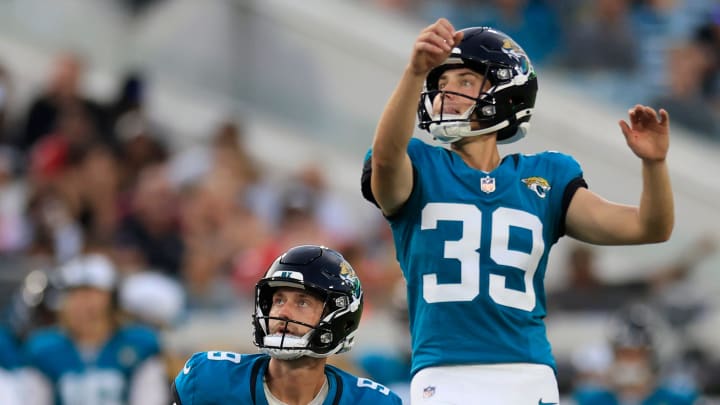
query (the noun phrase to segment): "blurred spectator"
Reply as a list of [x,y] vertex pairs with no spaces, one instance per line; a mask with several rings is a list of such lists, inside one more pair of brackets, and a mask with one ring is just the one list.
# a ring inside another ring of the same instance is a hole
[[599,342],[583,342],[581,346],[577,348],[572,352],[569,365],[562,365],[567,366],[567,370],[559,370],[559,374],[565,374],[564,380],[570,378],[564,391],[573,391],[577,393],[593,392],[605,389],[609,386],[609,381],[610,377],[608,374],[613,361],[613,354],[612,349],[608,343],[604,339]]
[[178,275],[184,251],[184,246],[180,231],[178,204],[178,192],[170,182],[166,165],[147,166],[140,174],[137,186],[132,196],[129,211],[121,220],[116,236],[116,243],[137,248],[146,260],[147,265],[151,268],[174,276]]
[[0,62],[0,144],[6,145],[13,141],[12,137],[9,132],[8,123],[8,118],[10,107],[12,91],[10,75],[2,64]]
[[704,53],[709,59],[709,68],[703,78],[703,83],[702,87],[704,96],[708,98],[713,105],[717,114],[720,114],[720,5],[716,5],[714,10],[710,14],[707,23],[703,24],[698,30],[695,38],[699,45],[704,48]]
[[228,119],[220,124],[216,129],[211,141],[211,159],[216,169],[229,170],[237,181],[240,188],[238,197],[241,205],[252,212],[261,221],[269,226],[277,225],[277,213],[279,202],[279,191],[277,185],[270,183],[263,168],[248,150],[245,130],[242,125]]
[[186,249],[182,273],[188,291],[190,308],[206,308],[227,309],[236,303],[238,299],[237,293],[228,281],[236,258],[267,242],[271,236],[269,227],[242,204],[243,183],[230,170],[218,168],[211,170],[199,183],[185,190],[182,213],[183,236]]
[[535,65],[541,66],[550,61],[562,47],[562,35],[558,16],[548,6],[545,1],[519,0],[492,0],[488,6],[483,8],[481,14],[467,14],[465,24],[453,21],[456,27],[462,28],[472,26],[483,25],[492,27],[506,33],[518,43],[523,44],[523,48]]
[[[238,288],[243,294],[250,294],[254,285],[254,281],[272,262],[277,255],[295,245],[310,244],[343,246],[350,241],[344,239],[338,234],[333,234],[327,223],[322,221],[323,215],[333,215],[330,206],[329,194],[325,194],[324,183],[321,175],[313,167],[308,170],[304,168],[286,181],[281,193],[279,213],[276,224],[273,228],[273,238],[269,239],[252,250],[236,256],[234,263],[233,277]],[[338,217],[333,217],[341,221]]]
[[16,253],[27,247],[29,242],[28,227],[25,219],[24,212],[27,202],[27,185],[17,174],[17,169],[19,158],[18,154],[11,148],[3,145],[0,149],[0,254]]
[[586,6],[587,10],[574,21],[573,25],[569,27],[566,39],[567,43],[567,50],[562,64],[570,69],[588,72],[606,71],[625,72],[632,72],[638,66],[637,39],[632,30],[632,24],[629,11],[629,0],[599,0]]
[[703,95],[704,81],[713,61],[699,44],[687,42],[669,50],[667,68],[669,69],[667,77],[668,83],[668,91],[655,99],[651,104],[657,107],[661,106],[671,112],[675,123],[679,124],[693,131],[699,135],[714,140],[720,140],[720,116],[711,104],[709,99]]
[[79,254],[82,250],[84,245],[84,237],[81,227],[74,219],[68,203],[58,189],[50,186],[32,191],[29,197],[26,214],[30,225],[29,232],[31,241],[26,251],[29,260],[37,267],[43,268],[53,266]]
[[548,293],[547,299],[548,313],[552,314],[557,311],[580,312],[589,311],[610,312],[616,310],[631,301],[642,299],[649,293],[650,287],[647,281],[641,280],[610,284],[601,279],[601,269],[596,268],[596,253],[592,247],[582,244],[574,244],[570,249],[567,255],[567,272],[569,279],[568,285],[560,290]]
[[245,135],[243,130],[239,125],[232,121],[226,120],[219,125],[212,137],[211,144],[215,165],[220,167],[229,168],[243,185],[256,183],[260,178],[261,173],[257,163],[247,150],[245,143]]
[[390,304],[396,291],[394,287],[398,280],[402,280],[402,273],[394,257],[394,250],[391,245],[387,247],[387,240],[377,244],[385,244],[384,249],[373,250],[368,242],[360,240],[353,243],[347,244],[342,247],[342,254],[354,260],[356,270],[362,273],[364,277],[365,293],[367,298],[366,309],[369,314],[373,314],[375,310],[382,311]]
[[142,73],[138,71],[128,71],[122,80],[118,93],[108,109],[109,119],[114,125],[120,117],[129,112],[139,112],[144,110],[146,91],[146,86],[145,79]]
[[119,325],[117,318],[117,275],[111,263],[102,255],[92,254],[75,258],[57,269],[62,292],[58,327],[36,332],[27,341],[28,362],[31,368],[28,377],[32,392],[24,402],[33,405],[60,403],[82,405],[107,403],[136,405],[166,404],[168,400],[167,379],[164,366],[160,358],[160,344],[153,330],[137,326]]
[[[41,190],[45,187],[57,191],[59,197],[67,207],[69,216],[81,228],[84,241],[95,244],[100,243],[107,244],[111,242],[117,222],[119,177],[119,165],[115,156],[109,146],[101,143],[92,143],[77,149],[70,155],[64,168],[59,172],[34,183],[35,191]],[[42,143],[51,138],[46,138]]]
[[632,12],[632,25],[636,37],[640,41],[636,50],[638,57],[640,73],[635,79],[643,83],[643,97],[649,101],[668,93],[671,80],[668,76],[671,68],[668,64],[674,62],[666,57],[676,45],[688,42],[695,30],[704,21],[713,1],[703,0],[640,0],[635,3]]
[[468,0],[442,1],[431,0],[427,1],[418,1],[420,12],[425,20],[434,21],[440,16],[447,18],[458,29],[475,26],[489,26],[507,34],[521,44],[536,66],[540,66],[550,62],[562,48],[562,34],[560,22],[557,15],[544,0],[490,0],[481,2]]
[[209,145],[196,145],[185,150],[170,161],[169,170],[172,181],[180,187],[182,196],[181,215],[182,236],[186,250],[182,264],[182,275],[188,294],[188,304],[191,309],[229,309],[243,298],[228,281],[237,262],[245,263],[248,257],[257,257],[254,253],[255,249],[266,244],[272,236],[273,227],[270,222],[275,214],[277,205],[277,191],[265,178],[264,173],[245,147],[243,128],[231,119],[227,119],[219,124],[211,135]]
[[608,313],[638,301],[651,302],[662,311],[663,316],[673,322],[673,326],[678,327],[682,326],[682,322],[691,322],[704,308],[703,297],[696,292],[688,294],[687,289],[682,286],[688,283],[694,268],[717,250],[717,244],[711,236],[704,235],[695,240],[680,254],[673,260],[644,277],[618,282],[609,283],[602,279],[602,270],[596,267],[596,253],[590,246],[583,244],[575,244],[570,248],[567,258],[567,265],[569,281],[567,286],[557,291],[549,293],[547,298],[548,312],[597,312]]
[[582,385],[577,387],[573,395],[575,402],[580,405],[666,404],[671,405],[693,404],[699,396],[698,392],[691,387],[678,387],[663,379],[662,369],[666,365],[662,353],[661,340],[668,338],[669,329],[663,329],[661,318],[645,305],[632,305],[617,312],[613,319],[608,343],[612,350],[613,359],[608,370],[606,370],[607,386],[597,385]]
[[70,114],[66,118],[74,118],[78,116],[86,116],[91,127],[90,131],[101,139],[107,141],[110,134],[108,130],[105,111],[96,103],[83,96],[80,86],[84,71],[84,63],[78,55],[67,52],[59,55],[55,61],[49,83],[45,91],[31,103],[26,117],[24,129],[17,140],[18,147],[26,151],[44,137],[54,132],[61,123],[62,114]]
[[119,164],[118,160],[111,149],[106,145],[98,143],[88,147],[78,163],[73,169],[75,192],[79,222],[83,227],[87,239],[96,243],[109,244],[112,240],[118,221]]
[[127,194],[136,184],[139,173],[148,166],[165,162],[168,158],[169,154],[165,132],[160,125],[151,119],[146,109],[146,81],[141,73],[132,71],[126,74],[118,94],[113,102],[109,107],[109,118],[122,162],[120,174],[120,191]]
[[700,318],[709,309],[712,297],[699,289],[692,277],[692,272],[705,260],[718,251],[718,242],[713,235],[700,235],[685,248],[677,258],[652,276],[650,280],[652,289],[650,302],[679,333],[683,333],[688,326]]
[[67,118],[67,126],[62,125],[58,133],[44,138],[33,147],[30,158],[29,183],[30,207],[28,219],[33,231],[35,247],[39,247],[38,243],[47,238],[53,241],[52,254],[62,261],[77,254],[86,243],[109,243],[115,231],[117,219],[119,178],[117,161],[109,146],[85,137],[87,133],[87,124],[82,117]]
[[[118,288],[118,304],[121,317],[124,323],[131,323],[145,326],[166,336],[172,334],[186,317],[187,303],[187,292],[179,280],[151,270],[147,270],[125,275]],[[177,352],[169,347],[164,347],[161,354],[162,360],[167,377],[171,378],[183,368],[185,354]],[[165,386],[169,387],[172,381],[168,380]]]
[[327,233],[333,240],[336,245],[340,245],[351,242],[358,237],[352,220],[353,216],[347,207],[347,201],[343,201],[338,193],[328,186],[325,171],[317,165],[309,164],[301,169],[285,190],[284,200],[286,209],[297,205],[302,206],[306,205],[317,221],[323,232]]
[[153,271],[145,271],[127,275],[122,280],[118,289],[118,300],[119,308],[127,319],[132,322],[142,324],[159,331],[169,330],[178,324],[185,310],[185,292],[182,286],[177,280]]
[[124,193],[130,193],[137,184],[138,177],[145,168],[166,162],[169,156],[168,146],[162,137],[160,128],[153,123],[140,111],[129,111],[120,116],[115,124],[115,130],[118,140],[120,154],[123,164],[120,169],[120,190]]

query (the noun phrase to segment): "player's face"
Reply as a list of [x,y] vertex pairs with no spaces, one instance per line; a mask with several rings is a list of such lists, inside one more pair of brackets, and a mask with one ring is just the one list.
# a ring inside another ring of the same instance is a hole
[[649,351],[643,348],[617,348],[614,354],[615,358],[611,373],[611,378],[614,384],[619,388],[628,389],[645,387],[652,382],[652,371],[650,361],[650,355]]
[[108,317],[111,311],[112,303],[112,297],[110,292],[94,288],[86,287],[79,287],[67,291],[64,301],[63,306],[64,317],[67,322],[71,323],[70,327],[80,326]]
[[438,115],[441,111],[446,114],[460,114],[464,113],[475,104],[474,99],[478,97],[482,90],[486,90],[490,87],[490,83],[484,83],[484,77],[478,73],[468,68],[446,70],[440,77],[438,81],[438,89],[450,92],[463,94],[468,97],[462,97],[455,94],[447,93],[440,93],[433,101],[433,113]]
[[[321,318],[323,311],[323,302],[316,296],[304,290],[286,287],[282,287],[277,289],[273,295],[272,304],[269,315],[272,317],[276,317],[312,325],[317,325]],[[299,324],[275,319],[271,319],[269,323],[270,334],[288,334],[296,336],[302,336],[309,332],[310,328]]]

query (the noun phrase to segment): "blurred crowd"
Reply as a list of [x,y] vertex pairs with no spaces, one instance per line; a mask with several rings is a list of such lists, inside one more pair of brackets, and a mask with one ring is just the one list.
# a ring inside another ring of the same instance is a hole
[[[36,334],[48,326],[59,325],[72,331],[72,325],[92,323],[79,307],[86,300],[88,312],[92,299],[70,299],[69,293],[90,288],[111,293],[113,318],[141,324],[158,333],[177,327],[197,313],[219,313],[252,304],[255,284],[276,257],[291,246],[309,243],[329,245],[343,253],[362,275],[369,308],[383,305],[400,274],[395,264],[389,232],[380,217],[369,232],[358,233],[353,225],[351,208],[327,184],[325,169],[314,163],[276,177],[247,152],[242,118],[230,117],[209,130],[203,142],[181,149],[173,148],[173,135],[146,112],[147,80],[140,72],[128,72],[112,101],[102,103],[82,93],[86,61],[72,52],[59,53],[44,84],[26,106],[13,105],[13,75],[0,65],[0,290],[1,322],[18,357],[0,364],[0,369],[29,365],[42,368],[42,364],[33,364],[33,347],[38,346]],[[61,269],[79,259],[87,268],[89,279],[69,282]],[[167,377],[177,373],[188,353],[175,353],[168,366]],[[249,314],[245,328],[234,335],[240,346],[249,346]],[[95,277],[113,280],[96,286]],[[95,276],[96,271],[114,276]]]
[[704,394],[718,395],[720,391],[720,358],[715,345],[710,345],[696,332],[706,327],[717,328],[718,303],[711,290],[700,288],[694,274],[701,264],[718,252],[717,236],[704,235],[693,241],[672,260],[651,269],[637,269],[635,276],[619,280],[609,280],[594,248],[589,245],[577,243],[570,248],[566,258],[567,282],[563,288],[549,292],[547,298],[550,329],[555,319],[566,323],[562,331],[575,327],[570,333],[575,341],[567,350],[557,354],[561,391],[574,392],[580,404],[597,402],[583,402],[583,395],[602,389],[613,391],[618,395],[641,396],[659,388],[686,396],[694,401]]
[[720,140],[720,5],[713,0],[554,0],[374,0],[379,7],[419,18],[426,21],[433,21],[440,16],[446,17],[457,27],[485,25],[494,27],[510,35],[525,49],[538,69],[544,72],[555,71],[595,98],[603,98],[618,105],[646,104],[657,108],[663,107],[673,112],[673,122],[685,127],[705,139]]
[[[32,363],[37,333],[48,326],[78,327],[78,335],[98,333],[84,329],[93,312],[82,308],[91,298],[71,300],[62,292],[79,287],[105,290],[112,317],[104,337],[131,321],[159,334],[180,326],[197,313],[216,313],[252,304],[254,284],[278,254],[293,245],[305,243],[326,244],[343,253],[363,279],[368,317],[378,308],[391,308],[389,316],[402,338],[408,340],[403,286],[386,223],[380,217],[370,232],[355,232],[351,209],[328,184],[328,172],[313,164],[276,177],[249,153],[242,117],[230,117],[207,130],[206,142],[179,151],[172,146],[173,134],[147,112],[148,80],[141,71],[128,72],[110,103],[92,99],[82,92],[86,61],[69,51],[57,56],[44,85],[27,105],[15,105],[13,75],[0,64],[0,343],[0,372],[29,366],[41,369],[46,365]],[[376,0],[377,5],[430,21],[444,15],[457,26],[490,25],[503,30],[521,42],[540,69],[552,69],[585,88],[594,97],[606,97],[621,104],[646,103],[671,109],[675,121],[705,138],[720,140],[720,6],[712,0],[601,0],[597,1],[509,0]],[[663,384],[689,396],[720,395],[720,355],[695,342],[686,332],[718,308],[687,286],[693,270],[718,248],[713,238],[702,238],[674,263],[649,275],[623,283],[608,283],[598,276],[592,250],[583,245],[571,250],[566,271],[571,277],[566,286],[548,294],[549,317],[580,316],[614,324],[599,338],[558,357],[558,376],[563,394],[575,396],[580,404],[588,391],[602,387],[621,387],[632,393]],[[409,381],[409,350],[359,352],[353,368],[402,392]],[[70,282],[60,269],[84,259],[113,274],[108,283]],[[166,378],[176,375],[188,353],[167,353],[161,340],[143,338],[146,346],[166,356]],[[647,358],[646,370],[618,373],[617,362],[634,348]],[[244,330],[237,332],[237,340],[249,340],[249,315]],[[675,340],[674,350],[665,350],[662,341]],[[613,379],[621,374],[631,381]]]

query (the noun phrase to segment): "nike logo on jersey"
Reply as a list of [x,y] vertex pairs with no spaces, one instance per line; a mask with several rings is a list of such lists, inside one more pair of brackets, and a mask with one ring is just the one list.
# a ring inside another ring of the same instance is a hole
[[189,374],[190,370],[191,370],[192,366],[190,366],[186,365],[185,367],[184,365],[183,372],[185,375]]
[[543,400],[539,398],[538,405],[557,405],[557,403],[555,402],[543,402]]
[[533,191],[541,198],[545,198],[547,194],[551,187],[547,180],[541,177],[529,177],[521,180],[529,189]]

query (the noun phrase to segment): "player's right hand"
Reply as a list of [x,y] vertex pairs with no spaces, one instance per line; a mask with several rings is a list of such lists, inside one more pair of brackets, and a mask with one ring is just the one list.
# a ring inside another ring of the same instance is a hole
[[440,18],[434,23],[425,28],[417,38],[413,48],[410,64],[410,68],[412,72],[418,75],[426,75],[430,70],[444,62],[450,54],[452,49],[455,44],[459,43],[463,36],[463,32],[456,32],[454,28],[448,20],[444,18]]

